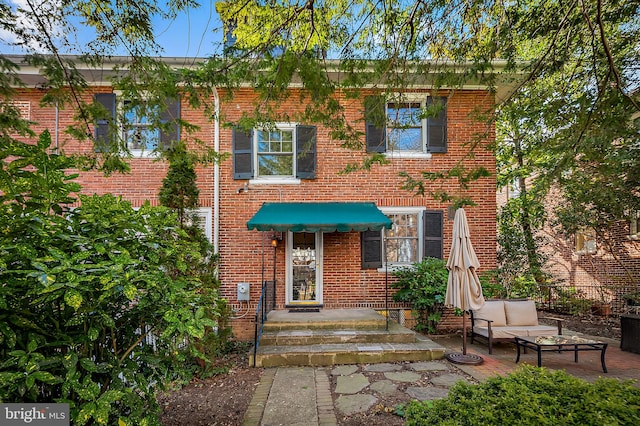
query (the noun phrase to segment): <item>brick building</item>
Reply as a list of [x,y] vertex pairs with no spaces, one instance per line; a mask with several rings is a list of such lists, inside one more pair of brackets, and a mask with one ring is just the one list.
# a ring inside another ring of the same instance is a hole
[[[362,150],[347,149],[329,135],[331,130],[318,123],[276,123],[275,128],[240,131],[223,124],[236,122],[245,110],[252,108],[257,96],[251,88],[237,89],[230,98],[215,95],[216,114],[210,118],[183,100],[168,103],[166,112],[200,126],[194,136],[219,152],[229,152],[231,157],[217,165],[197,168],[202,223],[220,255],[222,292],[237,312],[232,324],[236,338],[252,339],[253,321],[263,282],[275,280],[275,309],[298,307],[398,309],[407,307],[389,301],[387,269],[415,262],[426,256],[445,258],[449,251],[453,219],[448,205],[401,189],[403,182],[400,171],[418,178],[421,172],[444,172],[461,163],[469,167],[485,167],[492,175],[473,182],[465,192],[478,204],[466,209],[474,245],[483,270],[496,268],[496,206],[495,157],[486,147],[494,140],[494,129],[476,118],[478,112],[492,112],[498,95],[477,84],[458,88],[440,88],[436,93],[427,85],[397,93],[393,101],[381,98],[377,90],[355,99],[339,91],[335,95],[345,110],[348,122],[363,134]],[[140,117],[124,117],[128,126],[122,130],[133,156],[130,173],[104,176],[96,172],[82,172],[78,180],[85,193],[114,193],[138,206],[148,200],[154,205],[169,165],[148,154],[150,146],[181,138],[180,129],[150,131]],[[94,150],[90,143],[80,143],[63,132],[72,122],[74,110],[40,106],[42,80],[37,69],[22,68],[20,74],[27,87],[19,89],[14,102],[34,124],[36,133],[49,128],[56,148],[68,154]],[[111,87],[106,72],[83,70],[91,88],[82,95],[87,102],[96,101],[114,114],[95,124],[93,130],[100,141],[104,123],[116,119],[121,104],[129,101]],[[362,162],[370,152],[384,153],[389,164],[372,166],[370,170],[341,173],[349,164]],[[306,107],[296,95],[300,88],[292,88],[292,102],[284,107],[290,116]],[[433,183],[440,190],[463,196],[457,182],[452,179]],[[429,104],[440,105],[438,115],[423,119],[415,112]],[[387,116],[383,126],[366,118],[377,112]],[[180,66],[181,61],[166,60],[169,65]],[[126,58],[116,58],[112,61],[126,62]]]

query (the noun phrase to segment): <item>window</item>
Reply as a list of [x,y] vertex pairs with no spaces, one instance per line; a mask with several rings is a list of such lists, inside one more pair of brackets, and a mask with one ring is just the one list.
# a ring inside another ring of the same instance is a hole
[[426,96],[421,94],[406,94],[398,97],[401,99],[391,102],[385,101],[383,97],[377,96],[365,97],[366,140],[368,152],[382,152],[404,156],[416,156],[447,151],[447,98]]
[[387,255],[387,261],[392,264],[411,264],[417,262],[419,252],[418,213],[393,213],[386,216],[393,221],[392,229],[383,229],[384,236],[383,239]]
[[155,107],[148,105],[143,102],[126,99],[122,99],[114,93],[101,93],[94,96],[94,100],[104,108],[104,114],[98,118],[95,124],[95,130],[96,150],[106,152],[116,149],[121,146],[135,156],[143,157],[152,155],[153,151],[157,149],[168,149],[172,143],[180,139],[180,129],[179,125],[180,111],[180,100],[166,98],[165,105]]
[[382,208],[383,212],[393,221],[392,229],[384,229],[380,231],[366,231],[361,234],[362,257],[362,268],[381,268],[386,260],[390,266],[397,266],[410,265],[417,262],[426,257],[443,258],[442,247],[443,221],[443,212],[426,210],[419,208]]
[[316,170],[316,126],[290,125],[279,124],[273,129],[257,129],[247,132],[240,129],[233,129],[233,166],[235,179],[253,179],[273,182],[278,179],[286,181],[294,181],[298,179],[314,179]]
[[632,217],[629,222],[629,236],[628,238],[632,240],[640,240],[640,213],[635,213],[635,217]]
[[159,147],[160,138],[160,130],[151,126],[151,121],[148,115],[153,114],[157,114],[157,111],[145,112],[145,106],[140,104],[135,104],[129,100],[124,100],[121,104],[123,120],[122,126],[123,138],[127,147],[131,152],[144,151],[150,152]]
[[211,243],[212,239],[212,208],[207,208],[201,207],[189,211],[191,220],[195,222],[194,224],[198,226],[205,234],[207,238]]
[[587,228],[583,230],[576,233],[575,238],[575,244],[576,242],[575,250],[577,254],[592,254],[596,253],[596,235],[595,231],[591,228]]
[[294,163],[293,159],[294,155],[293,147],[294,143],[294,129],[277,129],[272,131],[260,130],[255,132],[257,140],[257,164],[258,176],[294,176]]

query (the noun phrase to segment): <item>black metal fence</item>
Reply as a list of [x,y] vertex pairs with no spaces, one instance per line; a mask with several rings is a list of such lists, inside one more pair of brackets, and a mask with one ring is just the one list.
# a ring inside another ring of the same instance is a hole
[[268,314],[275,308],[275,281],[264,281],[262,287],[261,295],[259,301],[256,311],[254,325],[255,323],[254,338],[254,351],[253,366],[256,367],[256,356],[260,340]]
[[593,314],[600,315],[620,315],[636,310],[634,306],[637,302],[633,299],[633,295],[640,295],[638,285],[633,284],[626,286],[609,287],[594,285],[572,286],[545,286],[541,288],[537,295],[532,297],[536,300],[539,308],[547,311],[575,315]]

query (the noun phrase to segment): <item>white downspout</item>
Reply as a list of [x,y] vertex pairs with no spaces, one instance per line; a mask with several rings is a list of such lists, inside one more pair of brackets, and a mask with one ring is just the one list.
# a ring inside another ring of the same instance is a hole
[[[218,161],[214,161],[214,198],[213,221],[213,243],[216,254],[219,252],[219,221],[220,199],[220,166]],[[218,88],[213,87],[214,99],[214,149],[217,154],[220,150],[219,127],[220,100],[217,89]]]

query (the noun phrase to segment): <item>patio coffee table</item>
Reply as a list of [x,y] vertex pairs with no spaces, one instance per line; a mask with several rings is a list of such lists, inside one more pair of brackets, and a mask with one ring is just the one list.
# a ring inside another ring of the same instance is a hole
[[520,358],[521,348],[523,348],[526,354],[526,349],[531,349],[537,351],[537,359],[538,367],[541,367],[542,361],[542,352],[574,352],[574,362],[578,363],[578,353],[581,351],[601,351],[601,362],[603,371],[607,374],[607,369],[605,363],[605,354],[608,344],[603,342],[598,341],[575,336],[553,335],[555,336],[521,336],[515,337],[515,342],[517,349],[517,357],[515,362],[518,363]]

